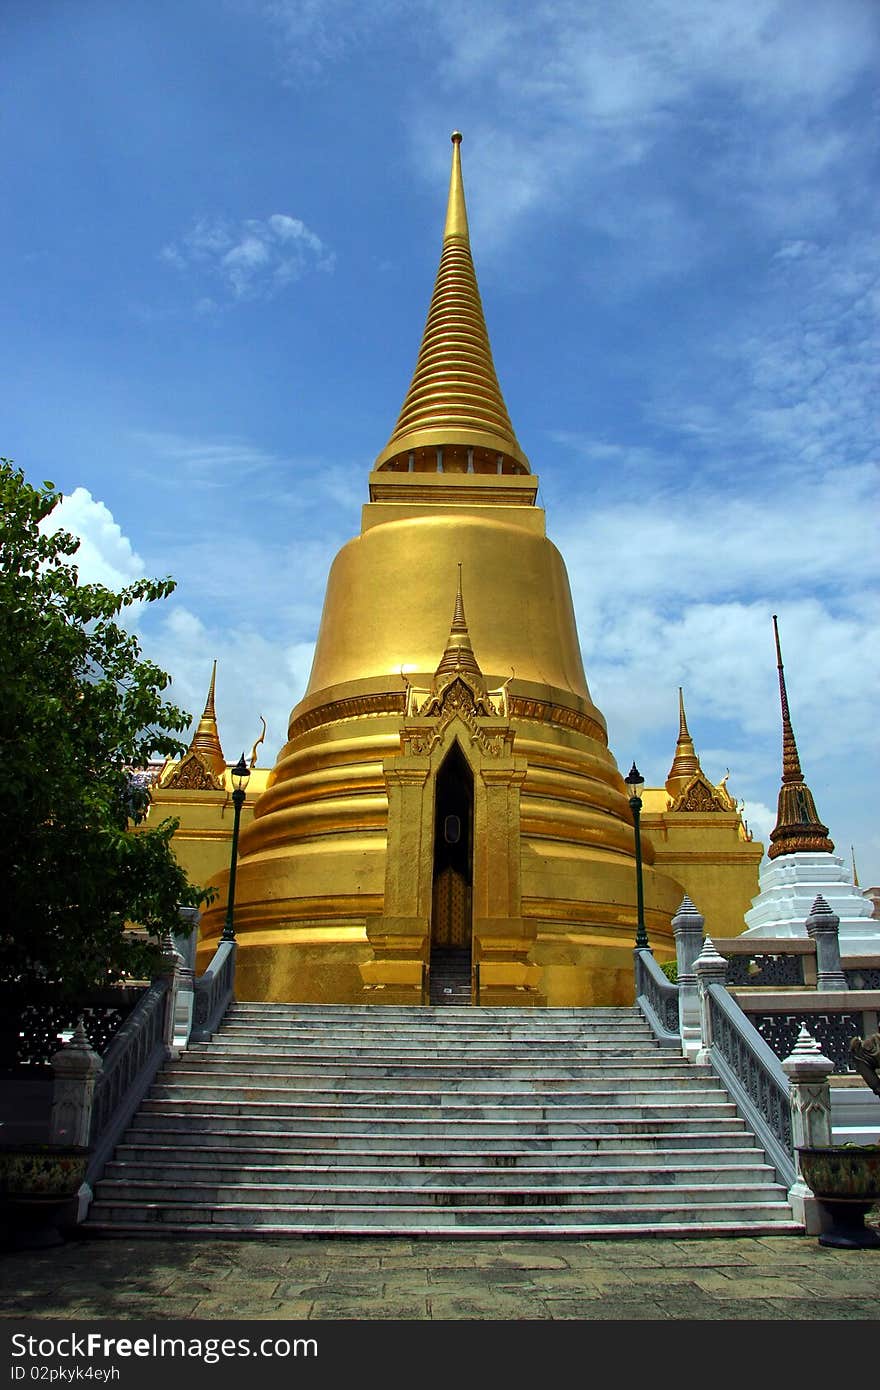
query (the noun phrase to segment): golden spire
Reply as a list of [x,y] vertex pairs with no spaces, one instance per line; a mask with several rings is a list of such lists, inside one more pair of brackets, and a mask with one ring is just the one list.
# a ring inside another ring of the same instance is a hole
[[443,239],[444,245],[453,238],[457,238],[469,248],[469,232],[461,168],[460,151],[462,136],[460,132],[454,131],[451,136],[453,151],[446,219]]
[[187,756],[195,751],[200,755],[202,760],[216,776],[220,777],[226,769],[226,763],[219,737],[214,704],[217,662],[215,658],[205,707],[190,745]]
[[443,678],[459,672],[466,672],[472,681],[476,681],[480,688],[484,688],[483,675],[474,653],[465,617],[462,589],[462,566],[460,561],[458,567],[458,585],[452,622],[449,635],[443,655],[435,673],[435,687],[441,683]]
[[854,851],[854,846],[851,845],[851,856],[853,880],[853,885],[856,887],[860,887]]
[[497,379],[471,254],[460,160],[461,133],[452,132],[453,153],[446,220],[439,269],[413,377],[390,441],[376,460],[375,469],[461,473],[530,473],[528,461],[518,444]]
[[674,800],[681,794],[690,780],[697,774],[701,774],[702,770],[687,725],[683,700],[683,691],[679,686],[679,704],[680,726],[674,759],[668,774],[665,786],[668,793]]
[[783,769],[776,825],[770,835],[771,845],[767,853],[770,859],[793,852],[833,852],[834,844],[828,837],[828,829],[819,820],[812,794],[804,780],[790,717],[778,629],[777,616],[773,616],[782,715],[783,737]]

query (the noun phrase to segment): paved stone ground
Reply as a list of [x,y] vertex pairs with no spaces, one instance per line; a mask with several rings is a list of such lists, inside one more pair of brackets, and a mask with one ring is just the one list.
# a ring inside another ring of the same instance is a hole
[[674,1241],[670,1239],[517,1242],[378,1239],[220,1241],[146,1240],[75,1241],[46,1251],[10,1252],[0,1257],[0,1317],[53,1319],[470,1320],[610,1320],[633,1319],[764,1320],[877,1320],[880,1315],[880,1250],[844,1251],[821,1248],[814,1237],[776,1237]]

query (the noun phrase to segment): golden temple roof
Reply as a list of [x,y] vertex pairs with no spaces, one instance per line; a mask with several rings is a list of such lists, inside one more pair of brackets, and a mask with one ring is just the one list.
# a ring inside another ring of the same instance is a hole
[[220,742],[214,705],[217,661],[214,660],[205,707],[190,744],[182,759],[162,776],[161,786],[165,789],[192,790],[221,790],[227,765]]
[[199,752],[216,776],[221,777],[227,765],[220,742],[215,710],[215,691],[217,662],[215,658],[213,666],[205,707],[190,745],[189,752]]
[[672,798],[677,798],[683,791],[691,779],[702,771],[687,724],[683,700],[683,691],[679,686],[679,705],[680,727],[674,758],[666,780],[666,789]]
[[529,463],[516,438],[497,379],[471,253],[460,158],[461,133],[452,134],[453,151],[449,193],[440,263],[414,374],[391,439],[375,462],[375,469],[402,471],[433,471],[455,473],[530,473]]
[[782,714],[783,738],[783,769],[776,825],[770,836],[771,844],[767,856],[772,859],[784,854],[799,852],[833,852],[834,844],[828,837],[828,829],[819,820],[812,794],[804,780],[791,722],[781,652],[777,619],[775,614],[773,619]]

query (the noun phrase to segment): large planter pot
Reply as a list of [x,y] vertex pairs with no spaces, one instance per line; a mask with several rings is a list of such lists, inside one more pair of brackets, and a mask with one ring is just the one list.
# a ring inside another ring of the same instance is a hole
[[18,1248],[31,1248],[58,1244],[63,1241],[63,1230],[70,1223],[73,1199],[84,1181],[90,1150],[70,1146],[18,1145],[0,1149],[0,1224],[5,1244]]
[[842,1145],[823,1148],[799,1147],[800,1166],[804,1180],[819,1201],[830,1221],[830,1228],[819,1236],[819,1244],[841,1248],[871,1248],[880,1246],[880,1236],[874,1228],[874,1221],[867,1227],[865,1217],[880,1201],[880,1145]]

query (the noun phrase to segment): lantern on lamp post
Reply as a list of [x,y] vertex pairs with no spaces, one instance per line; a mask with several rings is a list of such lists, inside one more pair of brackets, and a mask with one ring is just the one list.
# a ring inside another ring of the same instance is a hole
[[221,940],[235,942],[234,907],[239,833],[241,810],[245,800],[246,788],[251,774],[243,753],[240,759],[231,772],[233,786],[232,799],[234,810],[234,816],[229,883],[225,923]]
[[644,786],[644,780],[633,761],[632,769],[624,780],[629,792],[629,804],[633,814],[636,868],[637,904],[637,926],[635,949],[650,949],[645,923],[644,908],[643,877],[640,835],[640,816],[642,808],[641,792]]

